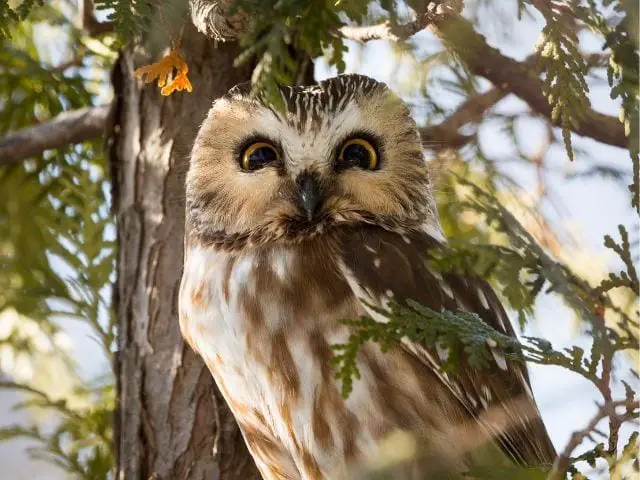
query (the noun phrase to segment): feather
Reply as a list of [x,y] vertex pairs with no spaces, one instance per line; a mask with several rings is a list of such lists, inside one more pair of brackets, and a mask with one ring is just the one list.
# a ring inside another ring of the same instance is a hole
[[[481,279],[453,273],[439,273],[428,268],[429,251],[437,247],[439,243],[423,231],[416,231],[402,235],[371,226],[361,226],[344,230],[341,236],[342,248],[342,260],[346,275],[357,294],[373,305],[383,306],[381,299],[385,291],[392,290],[395,300],[399,302],[412,299],[435,310],[461,308],[476,313],[493,328],[512,337],[516,335],[498,298],[489,285]],[[479,371],[463,361],[457,374],[449,374],[447,378],[435,371],[436,375],[446,386],[452,397],[463,405],[471,419],[478,419],[485,411],[496,407],[500,408],[509,420],[509,427],[499,434],[497,439],[503,449],[516,463],[526,465],[550,465],[555,457],[555,451],[532,397],[528,374],[524,365],[507,362],[502,354],[494,349],[495,365]],[[438,369],[435,359],[442,359],[445,354],[438,348],[432,349],[407,341],[404,346],[432,369]],[[533,416],[526,416],[510,407],[523,399],[532,407]],[[363,304],[361,314],[369,314]]]
[[[450,427],[463,424],[471,430],[484,429],[515,462],[530,465],[549,464],[554,454],[531,393],[526,367],[510,363],[497,349],[492,350],[495,363],[485,371],[471,368],[463,358],[459,375],[439,369],[453,352],[406,341],[383,352],[378,344],[362,345],[355,360],[360,374],[348,399],[343,398],[331,367],[332,345],[344,343],[351,333],[341,321],[369,313],[374,320],[387,321],[387,316],[367,311],[360,298],[382,308],[410,298],[434,309],[466,309],[477,313],[488,323],[507,335],[516,335],[494,292],[480,279],[429,270],[429,251],[444,240],[438,221],[430,174],[410,109],[383,84],[363,76],[346,74],[310,87],[281,87],[286,113],[274,111],[244,85],[215,101],[195,140],[186,181],[186,222],[185,263],[179,298],[180,327],[186,341],[202,356],[234,415],[264,479],[303,479],[342,478],[352,463],[378,456],[381,441],[399,429],[419,434],[444,457],[457,446]],[[379,170],[366,171],[359,167],[343,171],[335,168],[336,154],[353,135],[370,137],[381,160]],[[248,141],[267,141],[278,153],[270,164],[251,172],[241,171],[238,161]],[[300,177],[312,172],[322,202],[311,217],[301,209]],[[469,466],[466,457],[452,460],[456,472]]]

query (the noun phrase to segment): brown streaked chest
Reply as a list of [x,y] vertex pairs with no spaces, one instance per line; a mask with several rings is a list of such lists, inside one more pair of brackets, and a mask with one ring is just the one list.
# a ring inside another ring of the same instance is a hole
[[[300,341],[301,337],[310,337],[317,331],[327,332],[336,327],[339,314],[358,314],[351,289],[341,274],[335,247],[330,243],[308,242],[300,245],[260,249],[237,253],[230,253],[199,245],[188,245],[180,294],[180,303],[184,333],[190,343],[197,344],[200,337],[205,335],[208,347],[226,342],[231,346],[267,364],[268,356],[282,357],[287,355],[271,344]],[[233,355],[225,350],[223,357]]]
[[[345,333],[337,320],[357,317],[357,302],[341,274],[334,245],[309,242],[301,245],[236,253],[223,252],[200,246],[188,246],[180,295],[180,318],[182,332],[187,341],[205,360],[234,412],[243,412],[244,420],[258,428],[263,421],[277,428],[295,428],[295,422],[302,429],[309,423],[318,385],[332,380],[330,368],[330,344],[344,341]],[[291,432],[272,432],[279,438],[289,438]],[[287,406],[295,406],[295,412],[288,411]],[[307,413],[299,413],[308,405]]]
[[294,478],[333,478],[330,473],[345,468],[348,461],[363,453],[372,454],[379,439],[392,428],[418,428],[433,407],[420,392],[433,391],[426,384],[433,374],[398,348],[383,355],[377,345],[368,345],[362,349],[357,362],[362,377],[354,383],[354,390],[346,401],[341,398],[331,367],[331,345],[345,342],[349,333],[339,320],[356,318],[364,312],[346,277],[341,253],[331,244],[310,243],[286,248],[273,248],[240,253],[226,253],[199,246],[188,247],[180,296],[180,316],[183,335],[206,362],[242,428],[254,457],[280,466]]

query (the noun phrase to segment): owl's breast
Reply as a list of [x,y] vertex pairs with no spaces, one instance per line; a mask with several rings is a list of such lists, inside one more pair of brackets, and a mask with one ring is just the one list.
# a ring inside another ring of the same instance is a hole
[[218,349],[221,356],[231,358],[240,355],[246,359],[246,354],[264,363],[277,352],[272,349],[273,340],[285,338],[289,344],[319,333],[326,334],[340,329],[337,320],[347,315],[357,315],[358,311],[352,290],[342,275],[336,258],[332,256],[331,249],[311,244],[299,246],[265,249],[240,253],[228,253],[201,246],[190,246],[187,250],[179,300],[181,325],[186,340],[199,350],[203,347]]
[[[378,439],[395,426],[405,428],[419,423],[428,406],[413,398],[416,391],[426,391],[421,381],[429,376],[400,350],[382,354],[377,344],[362,347],[357,363],[361,376],[348,399],[343,400],[331,365],[332,345],[345,342],[350,334],[338,320],[358,317],[361,313],[359,301],[342,272],[339,257],[327,246],[310,244],[294,247],[247,252],[240,254],[221,252],[199,246],[188,248],[180,294],[180,322],[184,337],[204,359],[240,425],[263,476],[270,478],[267,465],[278,465],[293,478],[334,478],[328,473],[342,469],[357,456],[374,453]],[[284,478],[280,474],[272,472],[272,478]]]
[[[313,244],[288,248],[263,250],[238,254],[218,251],[200,246],[188,246],[179,298],[181,331],[186,340],[204,359],[248,438],[255,429],[287,444],[287,449],[301,449],[298,432],[308,432],[308,441],[315,437],[311,429],[325,433],[319,437],[318,442],[332,433],[324,418],[314,418],[314,403],[341,402],[337,388],[326,389],[335,382],[330,362],[331,344],[346,341],[347,333],[337,320],[357,317],[357,303],[347,283],[341,276],[330,249]],[[339,421],[345,425],[356,420],[346,413]],[[342,445],[340,449],[354,449],[353,445]]]

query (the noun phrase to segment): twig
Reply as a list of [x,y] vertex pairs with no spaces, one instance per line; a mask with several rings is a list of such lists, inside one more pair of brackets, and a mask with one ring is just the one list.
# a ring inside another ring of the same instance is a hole
[[[596,414],[583,429],[574,432],[564,449],[556,458],[553,465],[552,471],[548,478],[551,480],[557,480],[564,479],[567,471],[571,463],[571,455],[576,448],[595,430],[598,423],[604,418],[614,416],[622,423],[633,419],[637,415],[633,411],[640,408],[640,401],[617,400],[619,401],[611,401],[600,406]],[[620,415],[615,412],[616,407],[626,407],[626,411]]]
[[462,9],[463,3],[461,0],[424,0],[420,6],[415,7],[416,17],[414,21],[399,25],[394,25],[388,21],[378,24],[367,26],[342,26],[335,34],[346,39],[361,42],[366,42],[372,40],[380,40],[401,41],[406,40],[432,23],[443,19],[451,15],[459,13]]
[[10,381],[0,381],[0,389],[16,390],[30,393],[38,397],[42,403],[34,405],[44,408],[51,408],[68,417],[78,421],[83,421],[83,417],[75,411],[67,407],[66,402],[54,400],[42,391],[28,385]]
[[[469,98],[458,107],[448,118],[437,125],[422,127],[420,133],[424,147],[437,150],[448,148],[457,149],[475,140],[476,134],[468,135],[460,134],[459,129],[466,124],[480,122],[488,110],[504,98],[509,93],[495,87],[486,92]],[[532,54],[523,61],[527,67],[534,68],[539,58],[537,54]]]
[[[534,110],[545,117],[555,125],[559,126],[560,119],[552,120],[553,106],[549,104],[544,94],[543,84],[538,75],[522,63],[501,54],[499,50],[488,45],[483,36],[476,32],[470,24],[453,10],[448,9],[434,13],[418,13],[416,21],[393,28],[388,22],[378,25],[363,27],[343,27],[336,32],[344,38],[360,41],[377,39],[404,40],[418,31],[427,27],[450,47],[474,74],[484,77],[501,90],[512,93],[524,100]],[[573,131],[579,135],[589,137],[603,143],[623,148],[628,148],[623,126],[617,118],[599,113],[592,109],[588,109],[583,120]],[[448,3],[444,1],[438,3],[441,8]],[[438,2],[427,2],[429,6]]]
[[471,142],[476,138],[476,134],[466,135],[459,133],[459,130],[463,125],[480,121],[485,113],[503,98],[506,96],[506,93],[497,88],[493,88],[486,92],[473,96],[460,105],[447,119],[436,125],[422,127],[419,130],[424,148],[432,148],[437,150],[445,148],[457,149]]
[[71,67],[79,67],[83,65],[84,56],[87,52],[83,49],[79,49],[81,50],[71,59],[67,61],[51,67],[48,70],[53,73],[61,73],[65,71]]
[[54,149],[96,138],[101,136],[104,130],[110,107],[106,105],[101,106],[89,107],[73,111],[65,112],[46,122],[14,132],[11,132],[0,138],[0,166],[15,164],[31,156],[37,155],[48,149]]
[[94,6],[92,0],[83,0],[81,5],[82,17],[82,23],[83,27],[91,37],[97,37],[103,34],[113,32],[115,26],[113,22],[98,22],[94,15]]
[[[594,316],[597,322],[596,326],[598,330],[594,335],[601,335],[602,339],[602,370],[600,378],[596,385],[607,405],[612,403],[611,380],[611,376],[613,368],[613,358],[615,351],[611,342],[604,318],[604,311]],[[621,423],[617,417],[614,408],[609,413],[609,426],[608,455],[613,458],[617,458],[617,446],[619,434],[619,430]]]

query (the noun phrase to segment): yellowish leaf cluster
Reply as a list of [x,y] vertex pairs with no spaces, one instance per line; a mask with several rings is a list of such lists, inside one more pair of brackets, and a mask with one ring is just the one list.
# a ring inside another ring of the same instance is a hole
[[[169,53],[157,62],[136,69],[135,73],[136,77],[141,78],[144,83],[150,83],[157,79],[158,86],[161,87],[161,94],[165,96],[171,95],[173,92],[185,90],[191,92],[192,86],[187,76],[188,71],[188,67],[186,62],[180,54],[176,45],[174,45]],[[175,68],[176,72],[170,81],[169,78]]]

